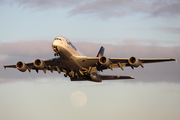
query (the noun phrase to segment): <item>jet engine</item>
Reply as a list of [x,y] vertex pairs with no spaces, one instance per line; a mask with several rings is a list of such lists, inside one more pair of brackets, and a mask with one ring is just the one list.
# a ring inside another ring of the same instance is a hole
[[138,60],[134,57],[130,57],[128,60],[129,64],[133,67],[139,67],[140,63],[139,60]]
[[45,68],[45,64],[42,60],[38,59],[37,58],[34,62],[34,65],[36,68],[43,69]]
[[27,66],[22,62],[20,61],[16,63],[16,67],[19,71],[24,72],[27,70]]
[[100,65],[107,67],[109,67],[110,63],[109,59],[105,58],[107,57],[101,56],[103,57],[100,57],[99,61]]

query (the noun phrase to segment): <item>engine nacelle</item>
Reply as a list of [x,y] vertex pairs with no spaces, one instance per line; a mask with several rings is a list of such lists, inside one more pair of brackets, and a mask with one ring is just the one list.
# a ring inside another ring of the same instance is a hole
[[139,67],[140,63],[139,60],[138,60],[134,57],[130,57],[128,60],[129,64],[133,67]]
[[34,62],[34,65],[36,68],[43,69],[45,68],[45,64],[42,60],[38,59],[37,58]]
[[16,63],[16,67],[19,71],[24,72],[27,70],[27,66],[22,62],[20,61]]
[[109,59],[105,58],[107,57],[102,56],[101,58],[100,56],[99,62],[102,66],[109,67],[110,63]]

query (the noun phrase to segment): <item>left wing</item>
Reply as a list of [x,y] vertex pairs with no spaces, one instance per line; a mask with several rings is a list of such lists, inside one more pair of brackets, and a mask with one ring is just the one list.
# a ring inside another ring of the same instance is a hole
[[145,58],[147,59],[143,58],[138,60],[141,61],[143,63],[153,63],[162,62],[173,61],[177,61],[177,60],[173,58],[169,58],[168,60],[168,58],[164,58],[163,60],[163,58],[155,59],[151,59]]
[[111,69],[120,67],[123,70],[124,67],[129,67],[129,66],[133,68],[136,67],[140,67],[138,66],[144,67],[144,65],[142,64],[151,63],[165,62],[170,61],[176,61],[176,59],[170,58],[158,58],[154,59],[153,57],[153,59],[149,58],[142,58],[136,59],[135,57],[125,58],[107,58],[103,56],[101,57],[88,57],[84,56],[82,57],[78,57],[79,62],[80,61],[84,61],[80,63],[82,66],[87,68],[92,67],[91,71],[89,72],[92,73],[98,71],[100,71],[106,69]]
[[[138,60],[142,63],[152,63],[163,62],[172,61],[176,61],[176,59],[170,58],[154,58],[156,59],[152,58],[153,59],[147,58],[139,58]],[[127,63],[130,58],[109,58],[109,60],[113,63],[119,63],[117,62],[123,63]],[[135,56],[134,58],[136,59]]]
[[[142,67],[144,68],[144,65],[142,64],[151,63],[165,62],[172,61],[177,61],[176,59],[170,58],[141,58],[137,59],[134,57],[130,57],[129,59],[127,58],[124,59],[123,57],[123,59],[119,58],[109,58],[109,59],[113,64],[118,63],[118,66],[118,68],[121,64],[122,66],[121,68],[128,66],[131,66],[132,68],[141,66]],[[124,66],[123,63],[126,63]],[[113,68],[116,68],[117,66],[115,67]]]

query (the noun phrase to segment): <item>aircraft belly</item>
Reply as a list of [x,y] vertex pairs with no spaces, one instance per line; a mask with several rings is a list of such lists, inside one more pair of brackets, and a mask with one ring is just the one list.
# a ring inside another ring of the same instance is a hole
[[66,60],[64,61],[63,62],[63,63],[66,67],[68,70],[76,70],[76,71],[80,70],[84,70],[85,68],[82,67],[74,61],[72,60]]

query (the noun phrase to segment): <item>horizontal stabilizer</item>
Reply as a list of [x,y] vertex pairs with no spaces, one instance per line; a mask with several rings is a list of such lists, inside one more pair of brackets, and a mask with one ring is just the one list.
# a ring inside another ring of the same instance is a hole
[[[125,79],[136,79],[134,77],[130,76],[117,76],[103,75],[99,75],[100,79],[103,80],[112,80]],[[92,80],[91,78],[87,79],[77,78],[71,78],[71,81],[89,81],[98,82],[102,82],[100,81]]]
[[100,78],[103,80],[113,80],[117,79],[115,80],[122,79],[136,79],[134,77],[130,76],[116,76],[104,75],[100,75]]
[[71,81],[86,81],[99,82],[103,82],[101,81],[97,81],[90,78],[89,79],[77,78],[71,78]]

